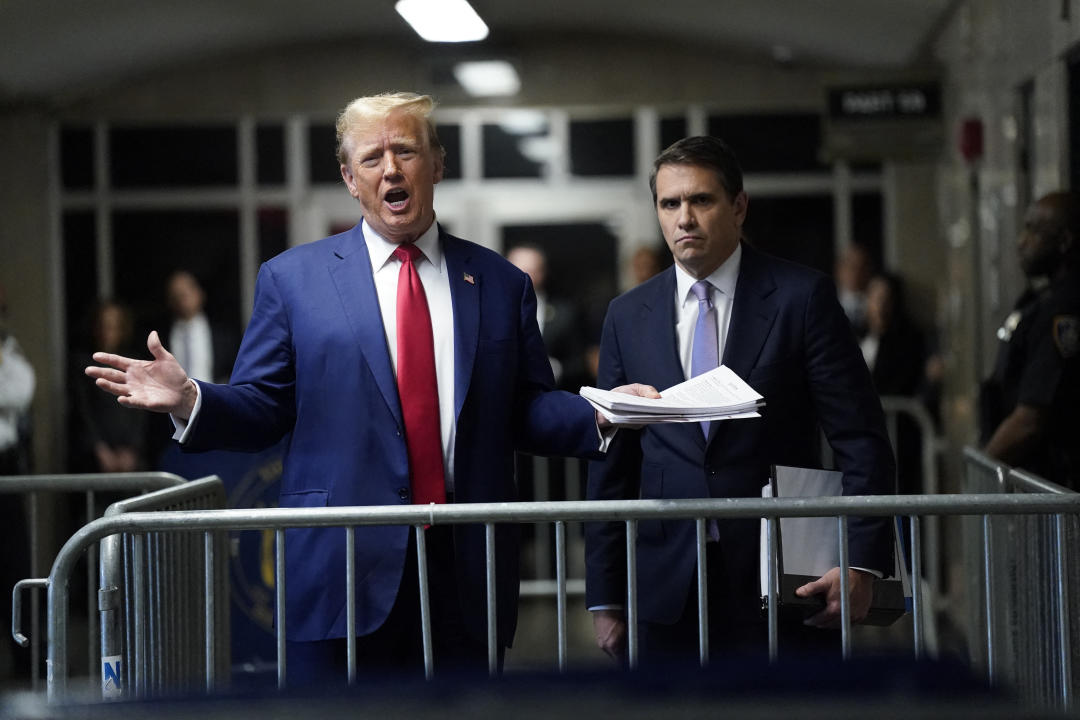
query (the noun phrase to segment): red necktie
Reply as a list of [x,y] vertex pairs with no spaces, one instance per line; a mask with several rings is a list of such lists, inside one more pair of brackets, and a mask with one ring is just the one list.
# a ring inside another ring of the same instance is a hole
[[426,296],[414,262],[422,252],[411,242],[396,247],[394,254],[401,262],[397,290],[396,326],[397,330],[398,388],[404,419],[413,504],[444,503],[446,499],[440,427],[439,402],[435,366],[432,326]]

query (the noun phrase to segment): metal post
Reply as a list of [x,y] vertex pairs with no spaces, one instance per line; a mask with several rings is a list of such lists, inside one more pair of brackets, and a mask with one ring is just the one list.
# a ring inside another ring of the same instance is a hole
[[433,676],[433,649],[431,631],[431,618],[430,603],[426,557],[426,535],[422,525],[415,525],[418,569],[418,578],[421,612],[422,636],[422,644],[425,673],[425,678],[430,680]]
[[838,516],[840,567],[841,615],[841,624],[842,656],[844,660],[850,659],[851,651],[851,615],[850,600],[849,555],[847,528],[847,516]]
[[769,663],[775,664],[778,659],[778,587],[779,583],[778,572],[778,539],[779,517],[769,516],[767,520],[768,544],[768,586],[767,590]]
[[1055,516],[1055,537],[1057,548],[1056,572],[1057,576],[1057,610],[1059,625],[1058,629],[1061,654],[1060,664],[1062,691],[1062,706],[1067,713],[1071,710],[1073,702],[1070,642],[1071,634],[1069,611],[1070,603],[1068,581],[1068,546],[1066,536],[1066,516],[1059,514]]
[[[93,610],[95,603],[95,585],[98,573],[97,566],[98,555],[96,545],[87,548],[87,585],[88,631],[87,635],[88,649],[87,657],[88,661],[88,672],[91,683],[97,677],[98,665],[95,661],[99,649],[96,645],[98,630],[98,616]],[[90,522],[95,518],[94,507],[94,493],[91,489],[86,494],[86,523]]]
[[628,641],[628,664],[631,669],[636,669],[638,664],[638,634],[637,581],[636,543],[637,520],[630,519],[625,521],[626,529],[627,575],[627,619]]
[[[495,551],[495,524],[490,522],[485,524],[485,559],[486,581],[487,631],[487,640],[489,675],[493,677],[498,674],[497,629],[497,621]],[[547,528],[543,526],[545,533]]]
[[991,523],[991,517],[988,513],[983,518],[984,584],[984,596],[986,619],[987,662],[987,677],[990,684],[994,685],[996,672],[994,656],[995,652],[995,642],[993,590],[993,571]]
[[921,527],[920,518],[916,515],[910,515],[911,547],[910,577],[912,596],[913,633],[914,655],[916,660],[923,659],[925,652],[925,635],[921,586],[922,581],[921,544]]
[[147,677],[149,664],[147,654],[148,650],[147,631],[147,612],[146,541],[145,534],[137,534],[132,537],[133,542],[134,584],[134,621],[135,639],[134,670],[135,674],[134,695],[140,698],[147,697]]
[[[31,689],[36,692],[40,689],[41,644],[39,633],[35,630],[40,627],[40,594],[35,589],[31,596],[31,627],[35,629],[31,641]],[[29,494],[30,516],[30,552],[31,576],[39,577],[43,574],[40,565],[39,530],[39,512],[38,493],[33,491]]]
[[69,614],[69,597],[68,578],[64,577],[62,582],[48,582],[48,644],[47,671],[47,696],[50,703],[54,703],[66,697],[68,669],[67,635]]
[[284,689],[287,684],[286,622],[286,602],[285,585],[286,581],[285,558],[285,531],[278,528],[275,532],[275,578],[276,634],[278,682],[278,689]]
[[566,530],[564,521],[555,521],[556,553],[556,584],[557,618],[557,655],[558,669],[560,673],[566,673],[567,657],[567,638],[566,615],[567,608],[566,587]]
[[355,526],[347,526],[346,531],[346,587],[347,621],[346,635],[347,653],[347,681],[349,685],[355,684],[357,675],[356,607],[356,574],[355,551]]
[[214,579],[215,575],[214,536],[212,531],[205,531],[204,536],[204,584],[207,600],[205,610],[205,677],[207,694],[213,692],[215,684],[215,651],[214,642],[216,607],[215,586]]
[[708,602],[707,566],[706,549],[706,518],[695,518],[696,538],[698,602],[699,646],[699,662],[701,667],[707,667],[709,660],[709,625]]

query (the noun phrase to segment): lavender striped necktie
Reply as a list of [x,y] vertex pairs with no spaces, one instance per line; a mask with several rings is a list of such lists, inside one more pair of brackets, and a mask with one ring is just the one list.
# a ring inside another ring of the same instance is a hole
[[[714,369],[719,366],[716,309],[711,300],[710,292],[713,286],[706,280],[700,280],[693,285],[691,289],[698,301],[699,306],[698,315],[693,337],[691,361],[691,376],[695,377]],[[702,431],[707,439],[709,432],[710,422],[701,422]]]

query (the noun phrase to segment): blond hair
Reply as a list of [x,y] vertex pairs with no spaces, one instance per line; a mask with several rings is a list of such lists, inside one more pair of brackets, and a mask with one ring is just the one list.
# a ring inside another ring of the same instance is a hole
[[349,150],[346,146],[346,141],[358,130],[374,122],[384,120],[395,112],[404,112],[423,120],[426,127],[429,147],[444,157],[445,151],[438,138],[431,115],[437,105],[431,96],[407,92],[392,92],[357,98],[350,102],[339,115],[336,122],[337,158],[340,164],[347,165],[349,158]]

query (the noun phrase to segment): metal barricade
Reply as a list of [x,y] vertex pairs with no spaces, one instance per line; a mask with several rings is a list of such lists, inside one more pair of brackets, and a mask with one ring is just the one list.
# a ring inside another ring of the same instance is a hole
[[[968,643],[973,661],[982,666],[992,680],[1020,689],[1026,700],[1037,701],[1058,697],[1069,708],[1080,686],[1080,675],[1071,650],[1080,646],[1080,607],[1080,591],[1076,590],[1080,575],[1080,523],[1077,516],[1063,513],[1051,515],[1016,515],[983,518],[981,523],[968,520],[964,529],[963,556],[969,597],[981,597],[985,602],[968,606],[975,621],[968,629]],[[965,491],[1029,496],[1036,494],[1063,497],[1079,497],[1077,493],[996,461],[973,448],[965,449]]]
[[[40,493],[80,493],[84,496],[85,522],[89,523],[97,517],[95,506],[97,493],[116,492],[135,494],[183,484],[187,480],[174,474],[162,472],[139,472],[114,474],[65,474],[4,476],[0,477],[0,495],[23,495],[28,500],[30,572],[34,577],[40,577],[45,570],[42,566]],[[37,689],[40,683],[41,646],[39,633],[35,632],[30,640],[32,688]],[[88,607],[92,607],[97,567],[96,550],[92,548],[87,555]],[[91,612],[89,619],[88,644],[90,658],[95,653],[98,631],[96,619]],[[39,627],[40,603],[35,589],[30,610],[30,627]],[[24,583],[19,588],[37,588],[33,583]]]
[[[101,619],[102,697],[118,697],[127,687],[129,696],[142,697],[195,690],[203,686],[210,689],[229,677],[230,659],[227,559],[227,538],[224,532],[213,533],[213,541],[202,545],[192,533],[150,532],[143,534],[112,535],[101,540],[100,586],[97,601]],[[113,504],[104,512],[107,518],[135,512],[212,510],[226,508],[226,493],[219,477],[212,476]],[[204,592],[204,580],[210,581],[212,592]]]
[[[410,525],[416,530],[425,672],[430,677],[433,672],[423,526],[466,523],[483,524],[486,530],[487,596],[489,670],[496,672],[494,541],[496,522],[555,522],[557,566],[565,563],[565,533],[558,530],[567,522],[617,521],[625,523],[628,552],[627,602],[630,664],[636,665],[638,651],[636,622],[638,589],[634,547],[638,522],[643,519],[693,519],[697,524],[698,561],[702,575],[705,571],[705,518],[766,518],[772,538],[781,517],[837,517],[841,568],[847,570],[847,521],[850,516],[903,516],[911,519],[911,569],[916,576],[921,570],[921,529],[923,517],[937,515],[1011,516],[1041,514],[1075,518],[1080,511],[1078,494],[1037,494],[738,499],[660,501],[654,500],[530,503],[456,504],[433,506],[365,507],[127,513],[95,520],[73,536],[58,555],[48,580],[50,700],[63,698],[67,691],[68,578],[77,558],[97,540],[117,533],[142,534],[161,532],[202,533],[204,553],[212,556],[217,531],[273,529],[276,541],[275,587],[277,604],[278,685],[286,686],[287,662],[285,640],[285,529],[311,527],[345,527],[346,554],[347,650],[348,681],[356,679],[354,527],[365,525]],[[558,625],[559,669],[565,669],[565,574],[559,571],[557,584],[560,612]],[[913,586],[914,655],[921,655],[924,599],[917,583]],[[769,603],[769,654],[774,660],[779,656],[777,603]],[[851,652],[850,610],[845,596],[842,612],[842,644],[845,657]],[[200,587],[212,607],[220,603],[214,578],[207,572]],[[213,624],[208,621],[203,628],[208,668],[214,665]],[[1034,694],[1034,702],[1070,707],[1071,695],[1046,697]],[[770,596],[775,598],[778,578],[772,561],[768,581]],[[699,593],[699,623],[707,623],[707,599]],[[701,662],[708,663],[708,646],[702,634]],[[1060,650],[1067,657],[1071,651],[1071,645]],[[214,688],[208,675],[207,689]]]

